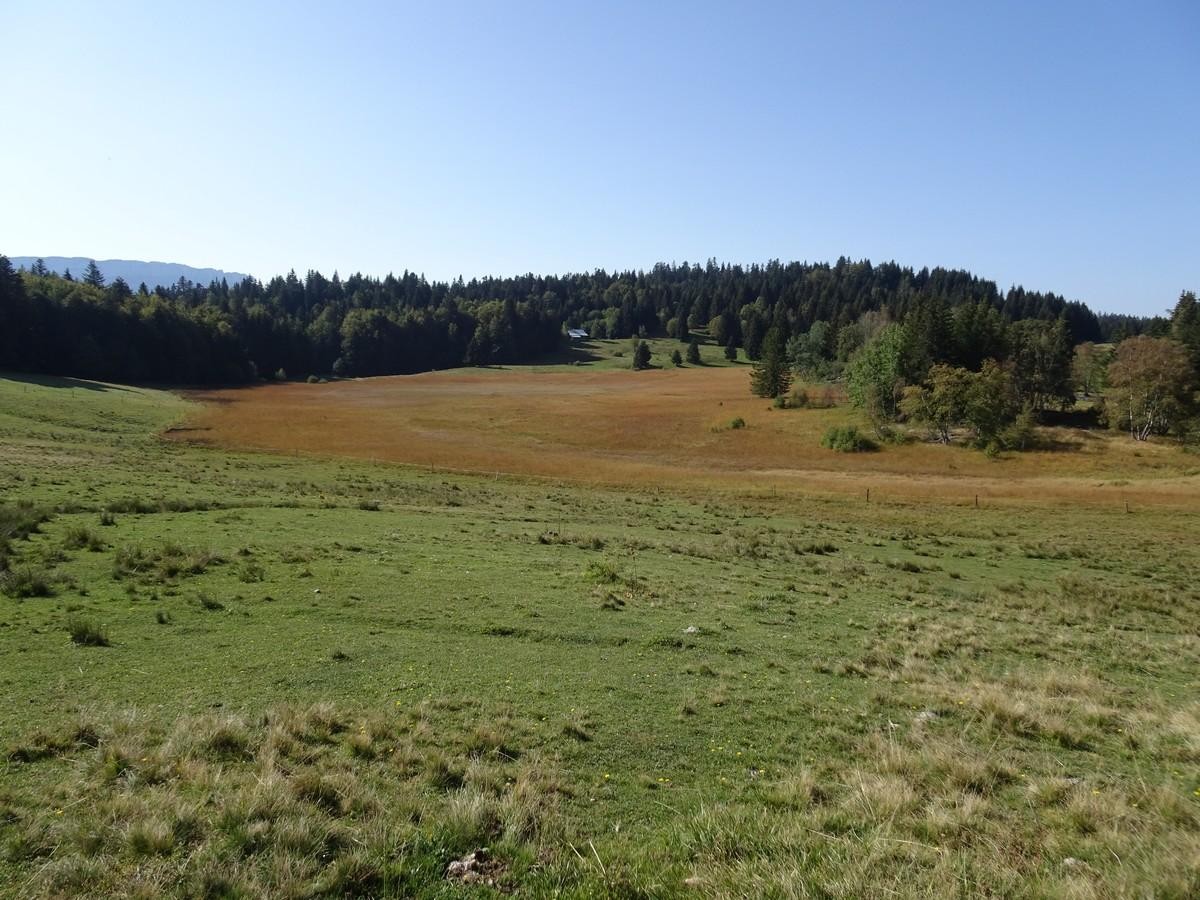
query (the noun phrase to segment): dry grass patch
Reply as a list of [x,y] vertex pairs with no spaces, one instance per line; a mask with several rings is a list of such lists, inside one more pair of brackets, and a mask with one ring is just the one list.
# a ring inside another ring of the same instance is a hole
[[[58,779],[46,793],[8,796],[4,804],[3,853],[9,863],[29,866],[28,896],[131,896],[160,887],[192,896],[234,895],[241,896],[404,894],[411,888],[437,880],[452,856],[485,845],[501,857],[524,858],[529,843],[563,828],[558,799],[568,793],[552,762],[536,752],[521,755],[494,731],[479,729],[463,741],[475,752],[453,757],[433,748],[411,727],[421,714],[360,715],[325,704],[305,708],[276,708],[255,719],[225,714],[182,719],[164,733],[135,714],[116,717],[98,731],[91,725],[35,738],[7,754],[13,763],[52,765],[34,761],[57,758]],[[406,749],[426,745],[423,765],[414,769]],[[366,739],[379,747],[371,756],[356,750]],[[451,785],[444,773],[456,772]]]

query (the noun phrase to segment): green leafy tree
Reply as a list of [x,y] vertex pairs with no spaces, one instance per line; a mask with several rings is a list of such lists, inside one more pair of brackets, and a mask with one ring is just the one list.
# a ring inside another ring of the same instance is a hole
[[807,378],[818,380],[826,380],[834,374],[834,362],[831,351],[834,340],[833,330],[827,322],[818,320],[807,332],[793,336],[787,343],[787,354],[789,362],[794,371]]
[[950,443],[953,429],[960,426],[970,427],[974,445],[995,450],[1008,448],[1011,428],[1021,414],[1009,373],[993,360],[986,360],[978,373],[965,368],[939,364],[932,366],[924,385],[906,387],[901,403],[901,411],[911,420],[928,426],[934,437],[943,443]]
[[755,364],[751,376],[751,389],[754,394],[763,397],[777,397],[785,395],[791,386],[792,378],[786,355],[786,350],[783,335],[777,328],[771,328],[765,336],[762,343],[762,354],[760,360]]
[[[975,444],[986,448],[1023,449],[1026,438],[1032,427],[1032,413],[1023,409],[1018,399],[1011,374],[995,361],[984,360],[980,371],[972,375],[965,400],[964,421],[973,431]],[[1030,423],[1012,432],[1013,427],[1024,416],[1029,417]]]
[[1127,339],[1118,346],[1108,370],[1109,387],[1105,399],[1111,427],[1127,431],[1134,440],[1143,441],[1154,435],[1166,434],[1186,422],[1194,407],[1192,392],[1195,376],[1186,346],[1171,338],[1156,338],[1142,335]]
[[926,384],[909,386],[904,389],[899,410],[908,418],[927,426],[935,438],[942,443],[950,443],[952,428],[964,421],[973,385],[972,373],[968,370],[943,364],[935,364],[930,368]]
[[1105,387],[1108,365],[1112,357],[1111,351],[1100,347],[1091,341],[1079,344],[1074,351],[1072,363],[1072,377],[1076,388],[1086,396],[1101,392]]
[[880,331],[852,357],[847,368],[847,392],[852,404],[864,411],[879,431],[884,424],[896,420],[905,383],[902,368],[905,339],[904,328],[898,325],[889,325]]

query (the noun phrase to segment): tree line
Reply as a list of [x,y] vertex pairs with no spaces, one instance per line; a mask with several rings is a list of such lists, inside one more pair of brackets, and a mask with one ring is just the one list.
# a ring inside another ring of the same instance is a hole
[[764,338],[764,351],[752,374],[751,389],[757,395],[785,400],[794,373],[809,381],[844,380],[850,400],[865,413],[882,440],[894,435],[892,425],[906,421],[925,426],[932,438],[949,444],[956,433],[965,433],[969,441],[988,450],[1022,449],[1032,441],[1034,424],[1074,409],[1081,394],[1093,416],[1139,440],[1172,433],[1192,443],[1200,434],[1200,304],[1193,292],[1182,293],[1171,315],[1140,334],[1121,336],[1109,343],[1076,340],[1067,317],[1012,320],[987,302],[967,302],[951,308],[937,297],[920,298],[898,322],[885,309],[865,313],[855,322],[839,327],[823,320],[785,340],[786,332],[772,327]]
[[922,269],[842,259],[833,264],[772,261],[764,265],[658,264],[650,270],[431,281],[412,271],[377,279],[361,275],[324,277],[320,272],[199,285],[182,279],[173,286],[135,289],[118,278],[108,285],[94,262],[81,274],[48,272],[41,262],[19,273],[0,255],[0,368],[111,380],[186,383],[234,383],[273,376],[401,374],[456,366],[528,362],[560,348],[565,328],[583,328],[599,339],[671,335],[688,344],[693,332],[706,329],[732,355],[740,348],[750,360],[761,358],[769,331],[785,345],[802,335],[834,361],[855,351],[865,318],[875,315],[935,332],[948,321],[955,325],[956,357],[971,366],[990,356],[991,327],[1025,321],[1060,322],[1070,344],[1107,341],[1133,334],[1159,334],[1170,327],[1166,319],[1097,315],[1082,303],[1017,287],[1002,293],[994,283],[960,270]]

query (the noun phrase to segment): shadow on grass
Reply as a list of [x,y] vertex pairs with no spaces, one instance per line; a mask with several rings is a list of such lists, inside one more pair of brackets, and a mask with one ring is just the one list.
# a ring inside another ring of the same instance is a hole
[[566,346],[556,351],[526,362],[518,363],[518,365],[541,366],[568,365],[585,365],[605,359],[595,352],[595,345],[588,341],[580,341]]
[[26,384],[61,389],[81,389],[100,392],[118,391],[123,392],[132,392],[130,388],[83,379],[70,377],[5,372],[0,374],[0,379],[20,384]]

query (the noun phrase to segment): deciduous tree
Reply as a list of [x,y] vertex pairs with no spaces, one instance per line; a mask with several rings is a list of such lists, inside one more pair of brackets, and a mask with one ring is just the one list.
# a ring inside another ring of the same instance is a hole
[[1127,431],[1133,439],[1143,441],[1154,435],[1165,434],[1185,421],[1193,405],[1192,389],[1195,377],[1186,347],[1174,339],[1137,336],[1123,341],[1116,349],[1115,357],[1108,370],[1109,387],[1105,400],[1111,427]]
[[852,404],[866,412],[879,431],[885,423],[895,421],[905,385],[902,372],[902,357],[905,340],[904,327],[897,325],[891,325],[884,328],[854,355],[847,368],[847,390]]

